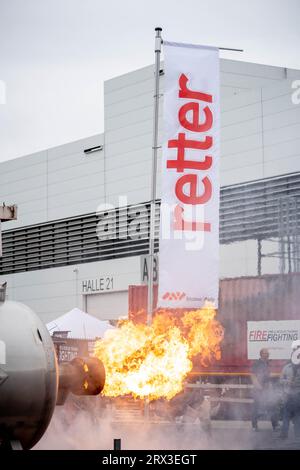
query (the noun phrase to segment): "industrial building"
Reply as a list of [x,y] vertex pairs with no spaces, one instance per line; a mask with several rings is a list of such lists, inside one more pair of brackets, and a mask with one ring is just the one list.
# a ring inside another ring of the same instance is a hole
[[[115,319],[128,313],[128,285],[141,283],[141,255],[146,255],[148,248],[149,208],[151,177],[154,68],[150,66],[104,82],[105,133],[12,160],[0,162],[0,202],[18,205],[18,220],[6,221],[2,228],[3,256],[0,260],[0,283],[7,281],[7,298],[27,303],[46,323],[76,306],[102,319]],[[226,278],[273,273],[298,272],[300,267],[299,239],[300,231],[300,105],[292,101],[293,82],[300,78],[300,71],[237,61],[221,60],[221,176],[220,241],[220,278]],[[130,230],[137,223],[139,228],[139,237],[130,237]],[[160,80],[162,93],[164,76],[162,63]],[[159,198],[157,204],[157,235],[159,226]],[[158,199],[161,191],[158,178]]]

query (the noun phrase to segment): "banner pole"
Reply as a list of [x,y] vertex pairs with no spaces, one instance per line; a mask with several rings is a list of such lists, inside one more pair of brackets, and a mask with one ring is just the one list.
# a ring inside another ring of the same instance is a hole
[[161,34],[162,28],[156,26],[155,30],[156,34],[155,39],[155,75],[154,98],[153,129],[152,161],[151,192],[150,221],[149,246],[149,261],[148,284],[147,322],[148,326],[152,323],[153,307],[153,274],[154,260],[155,238],[155,214],[157,171],[157,161],[158,139],[158,129],[159,107],[159,90],[160,68],[160,59],[162,39]]

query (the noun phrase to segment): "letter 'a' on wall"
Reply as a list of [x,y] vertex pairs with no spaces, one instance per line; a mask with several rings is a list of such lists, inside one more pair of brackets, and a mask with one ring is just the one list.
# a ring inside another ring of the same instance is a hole
[[219,51],[217,48],[174,43],[164,41],[164,69],[165,73],[164,90],[164,129],[162,161],[160,246],[160,272],[158,306],[170,308],[197,308],[203,306],[206,300],[213,302],[218,308],[219,272],[219,191],[220,106]]

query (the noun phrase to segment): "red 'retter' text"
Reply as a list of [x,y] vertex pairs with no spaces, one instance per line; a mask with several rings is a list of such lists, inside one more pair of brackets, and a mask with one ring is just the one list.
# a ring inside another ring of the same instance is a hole
[[[180,203],[192,205],[206,204],[212,198],[212,183],[210,177],[206,175],[201,178],[201,187],[198,183],[198,178],[199,172],[209,170],[213,163],[213,156],[206,153],[213,145],[213,137],[209,135],[201,136],[201,133],[209,131],[213,125],[213,114],[208,104],[213,102],[213,96],[199,91],[190,90],[188,87],[188,78],[185,74],[181,74],[179,78],[179,89],[178,94],[179,98],[189,99],[193,100],[182,105],[179,110],[178,115],[178,120],[182,128],[198,134],[197,139],[187,139],[185,132],[179,132],[177,138],[168,140],[168,148],[177,150],[176,160],[167,159],[167,169],[175,169],[177,173],[185,173],[177,179],[174,190],[179,203],[175,206],[173,229],[183,231],[200,231],[211,232],[211,222],[203,221],[185,221],[183,217],[184,215],[184,209]],[[196,160],[186,159],[186,149],[198,151],[200,158]],[[200,114],[204,118],[200,120]]]

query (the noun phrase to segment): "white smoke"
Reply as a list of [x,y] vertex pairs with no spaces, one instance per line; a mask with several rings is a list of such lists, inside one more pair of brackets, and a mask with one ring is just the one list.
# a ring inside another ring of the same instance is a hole
[[154,449],[173,450],[189,449],[193,450],[216,449],[251,449],[256,445],[252,438],[249,421],[242,422],[238,421],[233,424],[229,433],[228,422],[213,421],[212,425],[203,411],[197,415],[188,408],[183,416],[168,420],[163,418],[160,423],[149,422],[129,413],[123,423],[118,421],[111,406],[104,406],[106,400],[98,397],[82,397],[78,399],[70,396],[64,406],[56,407],[52,420],[44,436],[35,447],[36,450],[113,450],[113,439],[121,439],[121,445],[124,450]]

